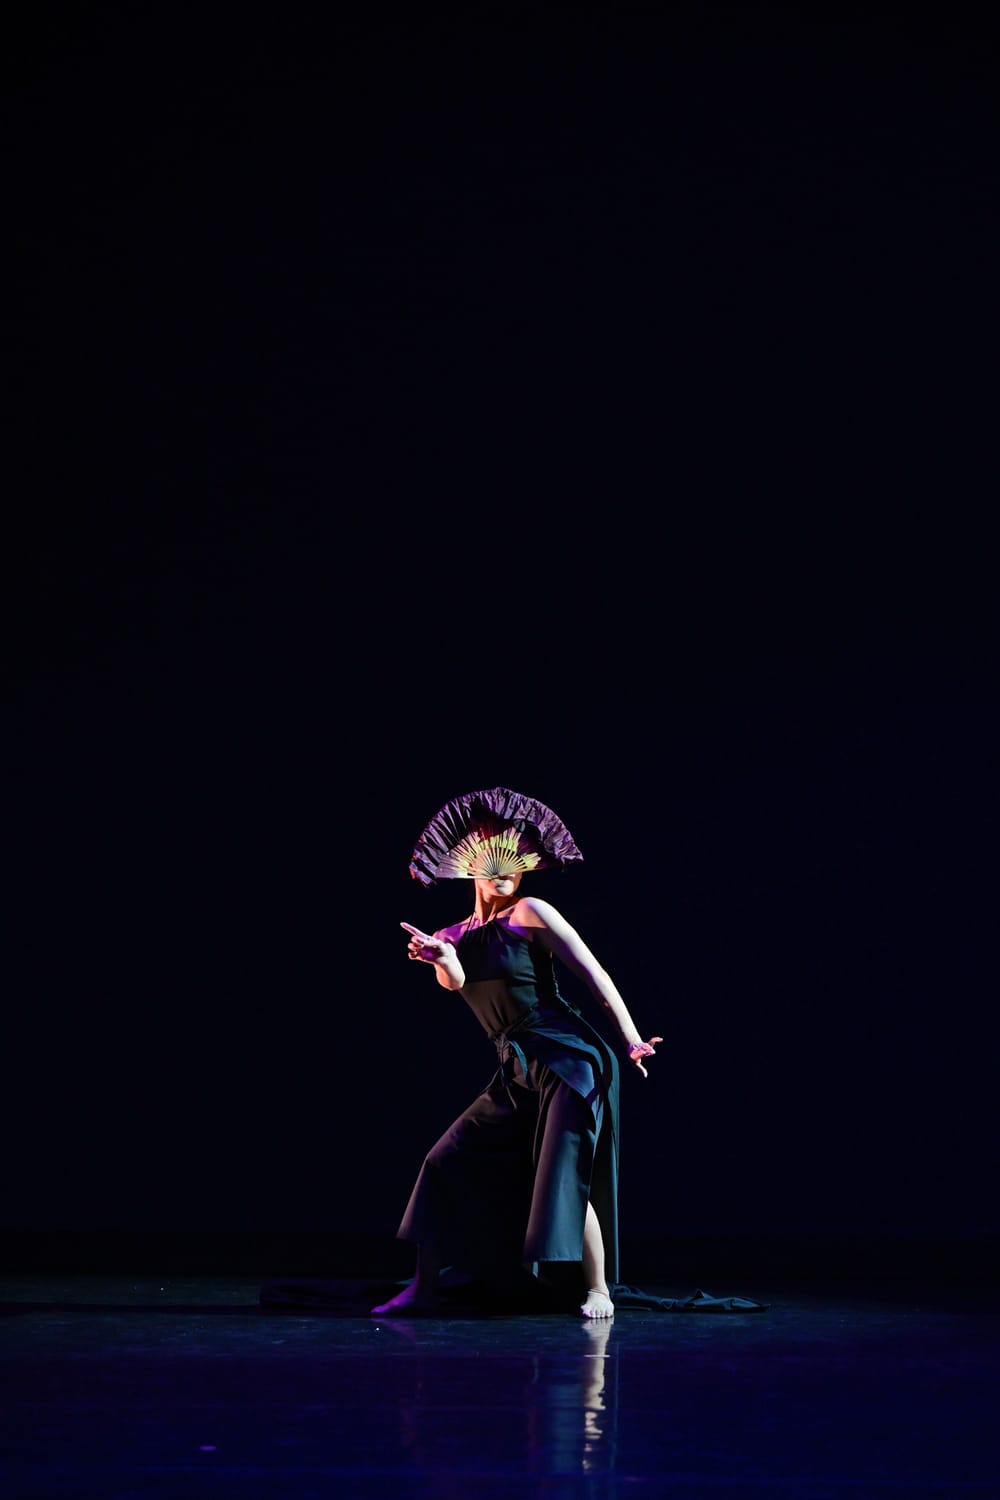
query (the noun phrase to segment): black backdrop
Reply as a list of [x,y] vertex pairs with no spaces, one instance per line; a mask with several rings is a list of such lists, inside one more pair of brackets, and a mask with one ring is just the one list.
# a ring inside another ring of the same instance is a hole
[[442,801],[499,782],[552,804],[578,838],[584,864],[537,880],[606,962],[644,1031],[667,1037],[647,1080],[625,1080],[623,1222],[626,1235],[986,1237],[996,1233],[994,965],[995,567],[984,522],[995,505],[997,48],[982,14],[959,7],[482,4],[305,9],[38,6],[13,34],[4,65],[8,199],[9,563],[5,1101],[8,1151],[0,1220],[11,1233],[392,1234],[423,1150],[489,1075],[492,1052],[469,1015],[406,960],[400,919],[434,925],[465,913],[461,887],[423,891],[406,874],[413,839]]

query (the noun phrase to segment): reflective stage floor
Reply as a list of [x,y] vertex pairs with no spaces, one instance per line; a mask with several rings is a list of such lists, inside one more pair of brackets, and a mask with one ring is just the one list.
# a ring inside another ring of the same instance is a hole
[[[48,1273],[1,1276],[2,1494],[12,1500],[38,1496],[191,1500],[236,1496],[251,1500],[411,1500],[670,1496],[827,1497],[1000,1496],[1000,1446],[997,1435],[1000,1314],[996,1300],[980,1291],[894,1284],[881,1287],[706,1286],[708,1294],[740,1294],[769,1304],[756,1312],[682,1312],[627,1306],[606,1326],[564,1315],[462,1312],[412,1321],[375,1320],[361,1308],[369,1288],[359,1282],[354,1305],[276,1308],[262,1303],[260,1282],[248,1276],[63,1275]],[[694,1290],[678,1286],[643,1289],[673,1300]]]

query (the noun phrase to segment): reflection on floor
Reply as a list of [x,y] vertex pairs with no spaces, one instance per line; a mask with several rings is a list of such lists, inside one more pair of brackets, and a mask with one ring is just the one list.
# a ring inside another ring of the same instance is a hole
[[[444,1318],[378,1321],[361,1310],[366,1294],[312,1309],[262,1306],[260,1281],[245,1276],[45,1275],[0,1277],[0,1401],[5,1495],[184,1500],[227,1495],[249,1500],[508,1497],[791,1496],[807,1499],[1000,1496],[1000,1454],[996,1418],[1000,1364],[1000,1308],[980,1293],[904,1286],[823,1290],[766,1286],[705,1288],[745,1294],[768,1304],[766,1311],[667,1312],[630,1306],[604,1326],[557,1313],[487,1315],[457,1308]],[[646,1288],[669,1300],[692,1292],[690,1286]]]

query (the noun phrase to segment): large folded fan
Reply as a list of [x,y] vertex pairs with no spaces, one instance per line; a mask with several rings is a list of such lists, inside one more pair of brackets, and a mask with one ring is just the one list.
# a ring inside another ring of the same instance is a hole
[[501,786],[465,794],[445,804],[429,821],[417,841],[409,866],[411,875],[426,887],[441,879],[468,878],[498,878],[537,869],[562,868],[583,858],[567,828],[556,814],[541,802]]

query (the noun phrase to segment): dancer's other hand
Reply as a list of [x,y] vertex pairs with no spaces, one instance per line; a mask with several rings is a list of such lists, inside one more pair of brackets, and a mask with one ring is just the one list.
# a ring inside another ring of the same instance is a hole
[[664,1041],[662,1037],[656,1036],[647,1041],[641,1041],[631,1044],[628,1049],[630,1060],[645,1078],[649,1075],[641,1060],[644,1057],[655,1055],[655,1044]]

